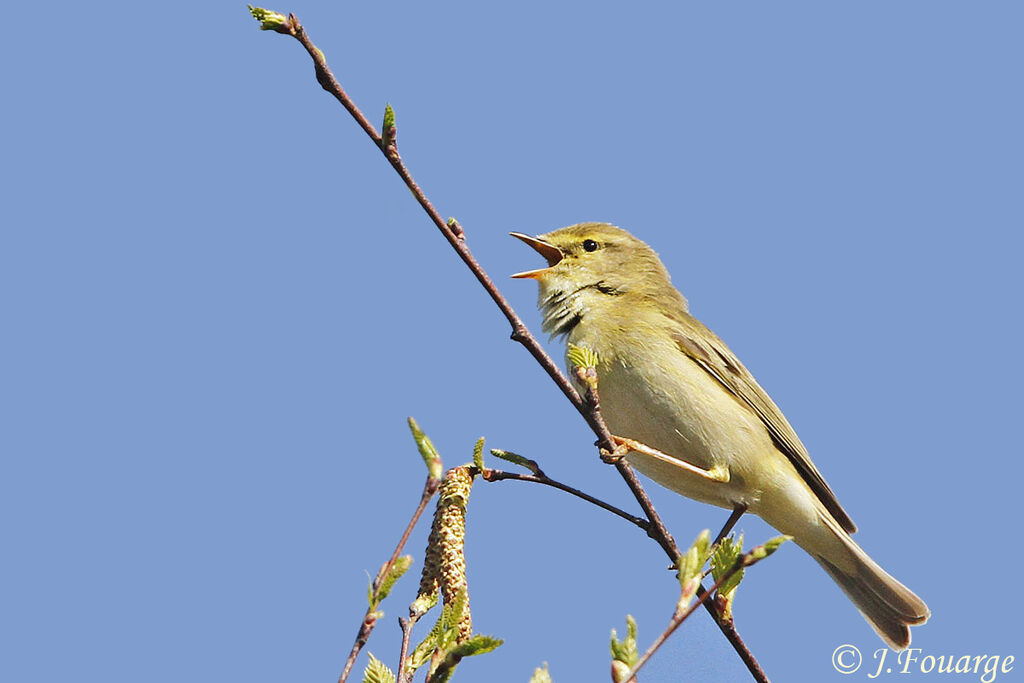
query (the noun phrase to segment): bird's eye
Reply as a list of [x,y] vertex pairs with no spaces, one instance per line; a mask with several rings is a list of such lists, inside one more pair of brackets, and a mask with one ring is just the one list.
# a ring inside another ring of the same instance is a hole
[[591,239],[588,239],[583,241],[582,245],[585,251],[589,252],[593,252],[597,250],[599,246],[597,242]]

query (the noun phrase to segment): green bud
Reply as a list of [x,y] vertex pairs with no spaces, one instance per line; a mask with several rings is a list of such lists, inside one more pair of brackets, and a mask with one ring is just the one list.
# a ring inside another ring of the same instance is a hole
[[260,22],[260,30],[272,30],[281,33],[291,33],[293,27],[289,17],[282,14],[265,9],[248,5],[250,12],[255,19]]
[[691,547],[681,555],[677,563],[678,571],[678,577],[681,587],[685,587],[689,580],[695,577],[699,579],[703,573],[703,568],[707,559],[710,542],[710,531],[705,529],[697,538]]
[[512,452],[499,449],[490,449],[490,453],[494,456],[525,468],[535,475],[541,475],[542,473],[538,464],[533,460]]
[[749,566],[771,555],[785,542],[792,540],[792,536],[782,535],[769,540],[753,549],[745,556],[744,565]]
[[567,357],[569,361],[574,367],[584,369],[595,369],[599,363],[599,359],[598,354],[589,347],[579,346],[569,343],[567,349]]
[[409,416],[408,423],[419,451],[428,469],[429,477],[436,479],[440,479],[442,474],[443,466],[440,455],[428,437],[427,437],[413,418]]
[[484,437],[480,437],[476,443],[473,450],[473,463],[481,472],[485,467],[484,460],[482,455],[485,441]]
[[550,675],[547,662],[545,662],[542,667],[537,667],[530,679],[529,683],[553,683],[552,679]]
[[634,665],[639,657],[637,647],[637,625],[635,620],[631,615],[627,615],[627,635],[623,640],[619,640],[615,629],[611,630],[610,650],[614,661],[618,661],[623,663],[627,666],[627,670]]

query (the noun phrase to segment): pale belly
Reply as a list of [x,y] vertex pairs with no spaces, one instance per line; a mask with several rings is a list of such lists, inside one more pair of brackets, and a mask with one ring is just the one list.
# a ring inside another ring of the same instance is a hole
[[[668,461],[633,451],[626,458],[636,469],[663,486],[689,498],[728,509],[743,505],[781,532],[795,536],[798,543],[813,553],[828,553],[836,543],[836,534],[825,521],[829,514],[783,452],[778,449],[760,418],[723,386],[715,378],[672,345],[656,350],[656,339],[631,339],[633,349],[642,349],[643,363],[603,350],[601,340],[582,322],[569,337],[571,342],[594,349],[603,360],[598,369],[598,389],[601,413],[612,434],[637,440],[669,456]],[[728,473],[728,481],[715,481],[673,463],[674,458],[705,470],[718,469]]]
[[638,368],[618,360],[603,364],[599,370],[599,394],[602,414],[612,434],[637,440],[666,454],[706,470],[716,467],[725,468],[729,475],[729,482],[712,481],[667,462],[636,452],[626,458],[641,472],[665,487],[696,500],[726,508],[744,504],[754,513],[761,513],[762,502],[774,504],[795,496],[803,506],[812,503],[808,498],[809,491],[785,456],[777,449],[759,418],[741,404],[704,370],[684,356],[677,353],[664,356],[674,361],[668,366]]

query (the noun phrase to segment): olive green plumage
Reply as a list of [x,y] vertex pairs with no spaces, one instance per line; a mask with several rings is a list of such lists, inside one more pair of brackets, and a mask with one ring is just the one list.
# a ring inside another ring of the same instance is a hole
[[785,416],[725,343],[689,313],[687,301],[671,284],[669,275],[654,250],[625,231],[606,223],[581,223],[533,238],[513,233],[547,258],[548,267],[515,275],[537,280],[544,330],[575,345],[592,349],[600,359],[598,377],[603,417],[614,434],[639,441],[670,457],[654,457],[633,451],[627,459],[656,482],[689,497],[730,509],[742,504],[784,533],[789,534],[823,566],[888,644],[899,650],[910,644],[909,625],[923,623],[930,615],[925,603],[885,572],[849,536],[857,529],[816,467]]

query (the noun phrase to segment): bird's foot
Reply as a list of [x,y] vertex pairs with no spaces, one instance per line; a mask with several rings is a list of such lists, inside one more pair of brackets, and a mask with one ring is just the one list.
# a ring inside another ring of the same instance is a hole
[[609,453],[606,449],[602,449],[601,454],[602,461],[613,464],[619,462],[630,452],[636,452],[683,469],[696,475],[715,482],[726,483],[730,481],[731,476],[729,470],[726,466],[718,464],[707,470],[662,452],[638,441],[623,437],[613,435],[612,439],[616,445],[615,450]]

